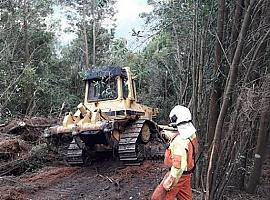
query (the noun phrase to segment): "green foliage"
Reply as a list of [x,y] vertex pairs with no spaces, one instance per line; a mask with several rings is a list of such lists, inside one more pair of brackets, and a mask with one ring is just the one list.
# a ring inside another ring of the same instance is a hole
[[132,62],[133,61],[129,60],[129,55],[131,52],[127,49],[126,44],[127,44],[126,40],[122,38],[123,39],[114,39],[111,44],[109,50],[108,57],[103,62],[109,65],[110,65],[129,66]]
[[[0,49],[1,53],[0,66],[0,72],[1,76],[0,83],[0,122],[10,117],[14,117],[20,115],[46,115],[56,113],[59,109],[64,100],[73,104],[77,99],[74,95],[70,95],[69,84],[71,81],[69,70],[59,67],[60,63],[53,51],[54,34],[47,31],[44,25],[44,17],[51,12],[51,0],[42,1],[26,1],[25,7],[23,2],[12,1],[8,1],[2,4],[0,10],[1,15],[0,26]],[[28,48],[29,55],[26,54]]]

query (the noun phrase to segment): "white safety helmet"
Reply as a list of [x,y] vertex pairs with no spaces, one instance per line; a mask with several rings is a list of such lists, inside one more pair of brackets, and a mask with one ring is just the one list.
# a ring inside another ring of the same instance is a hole
[[178,131],[179,131],[180,135],[183,139],[186,139],[196,132],[196,130],[192,123],[192,119],[190,110],[186,107],[180,105],[176,105],[171,111],[169,116],[171,121],[170,126],[177,127]]

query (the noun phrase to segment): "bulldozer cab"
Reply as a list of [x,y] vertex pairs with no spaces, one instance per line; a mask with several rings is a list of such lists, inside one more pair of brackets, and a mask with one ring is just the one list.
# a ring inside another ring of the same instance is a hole
[[[134,118],[138,117],[152,120],[152,118],[156,116],[157,110],[141,104],[137,103],[137,96],[136,92],[135,79],[132,74],[129,67],[119,67],[109,66],[107,67],[101,67],[93,68],[83,73],[83,78],[86,84],[84,103],[83,106],[88,110],[92,112],[96,110],[101,110],[105,114],[111,119],[118,119],[123,118],[127,119]],[[74,115],[79,116],[82,111],[77,111]]]
[[91,70],[86,72],[84,80],[86,81],[85,104],[103,101],[114,100],[123,100],[128,99],[132,101],[136,101],[136,93],[135,84],[133,78],[130,73],[129,68],[111,67],[102,67],[100,68],[95,68]]

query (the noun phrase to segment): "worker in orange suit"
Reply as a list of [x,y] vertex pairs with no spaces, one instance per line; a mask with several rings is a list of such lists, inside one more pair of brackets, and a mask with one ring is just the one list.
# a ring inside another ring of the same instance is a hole
[[193,125],[191,119],[191,114],[188,108],[178,105],[171,110],[170,115],[171,124],[169,126],[176,128],[172,130],[165,130],[161,133],[164,138],[168,142],[168,146],[166,150],[165,155],[164,163],[170,170],[164,177],[162,181],[156,188],[152,195],[151,200],[192,200],[191,181],[191,175],[194,169],[195,162],[195,158],[197,151],[198,147],[198,143],[196,137],[196,130]]

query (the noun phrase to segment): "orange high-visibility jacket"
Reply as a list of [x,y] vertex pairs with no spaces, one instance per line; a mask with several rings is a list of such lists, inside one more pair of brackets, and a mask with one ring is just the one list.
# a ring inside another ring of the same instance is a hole
[[169,148],[168,147],[165,153],[164,165],[171,169],[169,174],[176,178],[177,183],[178,182],[180,177],[184,174],[191,174],[195,163],[195,156],[197,152],[198,148],[198,144],[195,132],[190,138],[186,139],[182,139],[180,135],[178,134],[171,142]]

